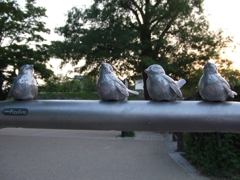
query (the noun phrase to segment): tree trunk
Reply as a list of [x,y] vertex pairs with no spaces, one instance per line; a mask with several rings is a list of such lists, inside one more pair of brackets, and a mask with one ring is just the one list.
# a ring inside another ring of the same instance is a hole
[[143,82],[144,94],[145,100],[151,100],[151,96],[150,98],[149,94],[147,90],[147,86],[146,82],[148,77],[146,73],[144,71],[142,72]]
[[8,93],[4,93],[2,89],[0,89],[0,101],[6,100],[8,96]]
[[[140,27],[140,31],[141,33],[140,38],[142,46],[142,50],[141,55],[142,58],[154,58],[152,57],[153,51],[152,47],[151,34],[151,28],[150,20],[152,16],[152,15],[149,9],[150,5],[150,0],[145,0],[145,10],[144,8],[145,13],[143,17],[143,23]],[[147,67],[148,68],[146,64],[149,64],[145,62],[143,62],[142,65],[142,72],[143,82],[144,94],[145,100],[151,100],[151,98],[147,90],[147,85],[146,83],[148,76],[144,71]]]
[[6,100],[8,96],[8,91],[6,92],[7,91],[3,91],[2,86],[3,86],[3,82],[1,79],[0,84],[0,88],[1,86],[0,91],[0,101]]

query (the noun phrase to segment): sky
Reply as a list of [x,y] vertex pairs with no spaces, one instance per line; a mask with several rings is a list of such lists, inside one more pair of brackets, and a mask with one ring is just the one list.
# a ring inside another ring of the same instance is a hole
[[[237,45],[235,50],[233,53],[230,49],[225,53],[224,57],[231,59],[234,63],[234,67],[240,69],[240,26],[238,20],[240,16],[240,9],[239,11],[240,4],[240,0],[205,0],[204,3],[205,14],[206,14],[210,23],[210,30],[216,30],[220,28],[224,30],[224,36],[234,36],[234,41]],[[47,9],[46,14],[49,17],[44,19],[46,23],[46,27],[51,30],[51,34],[44,37],[49,41],[49,42],[53,40],[62,40],[63,38],[54,33],[54,28],[64,25],[66,18],[67,13],[71,8],[75,6],[80,8],[81,6],[88,7],[92,2],[92,0],[69,0],[65,1],[53,0],[36,0],[36,5],[44,7]],[[70,71],[75,69],[69,65],[65,66],[62,70],[58,67],[60,60],[53,59],[49,62],[54,65],[54,69],[55,74],[66,74]],[[26,0],[18,0],[21,6]],[[73,74],[67,74],[70,76],[74,76],[74,72]]]
[[225,37],[226,36],[233,36],[234,42],[236,45],[236,49],[233,53],[231,50],[227,51],[225,57],[229,58],[229,59],[233,60],[234,64],[236,68],[240,69],[240,30],[239,21],[240,13],[239,9],[240,5],[240,1],[238,0],[205,0],[204,6],[206,15],[209,15],[208,19],[210,23],[210,29],[212,30],[216,30],[220,28],[223,29]]

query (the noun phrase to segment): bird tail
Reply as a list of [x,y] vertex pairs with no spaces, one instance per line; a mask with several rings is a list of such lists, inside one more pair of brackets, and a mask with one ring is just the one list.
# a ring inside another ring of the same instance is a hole
[[139,92],[128,89],[128,92],[135,95],[139,95]]
[[180,89],[186,82],[186,80],[185,79],[180,79],[177,83],[177,85]]
[[234,91],[230,91],[232,92],[228,95],[233,98],[235,98],[233,97],[239,95]]

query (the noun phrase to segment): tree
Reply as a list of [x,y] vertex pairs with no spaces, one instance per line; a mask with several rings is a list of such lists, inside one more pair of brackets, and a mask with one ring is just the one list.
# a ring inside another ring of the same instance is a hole
[[[84,71],[91,75],[97,75],[101,61],[110,63],[114,66],[117,73],[121,75],[136,76],[143,75],[145,93],[144,91],[145,99],[149,99],[145,83],[148,76],[143,72],[148,66],[155,63],[161,65],[165,69],[166,73],[175,79],[185,78],[189,85],[193,86],[196,80],[196,76],[195,72],[200,70],[206,62],[211,59],[217,60],[220,64],[230,61],[226,60],[222,61],[220,54],[221,50],[226,47],[232,40],[230,37],[224,38],[221,30],[215,32],[209,31],[209,24],[203,13],[203,0],[103,0],[94,0],[94,2],[88,9],[80,9],[73,7],[68,13],[66,24],[64,26],[56,28],[56,32],[66,38],[62,41],[54,41],[51,48],[53,55],[63,60],[62,64],[70,62],[74,65],[83,58],[86,62],[85,65],[79,69],[82,73]],[[198,73],[198,78],[200,78],[200,73]]]
[[33,64],[36,74],[36,78],[47,78],[54,73],[47,68],[45,64],[50,57],[48,51],[48,45],[41,43],[45,40],[42,36],[42,33],[48,33],[51,31],[45,27],[45,23],[41,21],[41,17],[46,17],[46,9],[41,7],[35,7],[35,0],[26,0],[25,8],[24,9],[20,7],[16,0],[1,0],[0,3],[0,65],[0,100],[6,100],[10,85],[13,81],[13,80],[17,75],[15,71],[25,64]]

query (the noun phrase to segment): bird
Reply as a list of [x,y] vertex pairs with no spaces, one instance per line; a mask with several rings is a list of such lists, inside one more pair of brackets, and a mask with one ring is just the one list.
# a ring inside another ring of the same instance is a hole
[[184,79],[180,79],[177,83],[170,77],[167,75],[166,75],[164,70],[161,65],[156,64],[154,64],[145,69],[145,72],[148,76],[146,83],[147,85],[147,90],[149,94],[150,97],[155,101],[171,101],[176,99],[176,97],[178,97],[182,98],[182,93],[180,89],[186,82]]
[[10,89],[8,96],[12,97],[16,100],[28,100],[33,99],[37,96],[38,92],[38,88],[37,85],[36,80],[33,75],[34,75],[34,72],[33,65],[25,64],[20,68],[20,72],[18,76],[15,78],[13,83]]
[[98,78],[97,87],[97,91],[101,99],[101,100],[106,101],[114,100],[117,101],[122,101],[126,99],[129,95],[130,94],[128,93],[137,95],[140,94],[136,91],[131,90],[126,87],[121,80],[119,80],[116,76],[113,71],[113,67],[109,64],[104,62],[102,62],[100,69],[99,80]]
[[200,79],[198,85],[199,93],[202,98],[207,101],[226,101],[226,100],[228,96],[232,98],[238,94],[230,89],[230,85],[228,83],[218,72],[217,66],[214,64],[216,63],[208,62],[204,65],[203,72],[203,74]]

